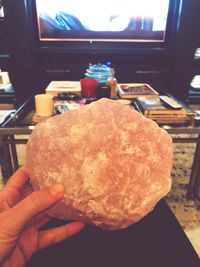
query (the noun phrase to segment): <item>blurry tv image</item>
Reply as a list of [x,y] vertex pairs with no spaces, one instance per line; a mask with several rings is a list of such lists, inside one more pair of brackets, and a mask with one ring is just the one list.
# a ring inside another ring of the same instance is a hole
[[99,1],[91,0],[36,0],[36,6],[38,27],[39,37],[40,41],[105,41],[144,42],[164,42],[166,33],[168,13],[169,9],[169,0],[103,0]]
[[4,1],[0,0],[0,18],[4,18],[4,11],[3,6],[3,2]]

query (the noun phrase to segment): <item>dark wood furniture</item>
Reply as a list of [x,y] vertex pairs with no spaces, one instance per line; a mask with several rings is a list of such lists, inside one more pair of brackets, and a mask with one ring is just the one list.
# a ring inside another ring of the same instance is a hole
[[[82,266],[86,267],[134,267],[132,266],[141,267],[200,267],[200,260],[190,243],[175,217],[163,199],[161,200],[153,211],[139,222],[126,229],[112,232],[102,230],[94,226],[86,226],[85,230],[77,235],[58,244],[38,252],[27,265],[27,267],[36,267],[41,266],[56,267],[78,267]],[[59,225],[58,221],[54,221],[54,225]]]

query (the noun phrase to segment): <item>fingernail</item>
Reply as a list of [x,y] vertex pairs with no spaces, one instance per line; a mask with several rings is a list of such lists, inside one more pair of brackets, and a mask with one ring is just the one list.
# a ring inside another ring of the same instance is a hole
[[62,184],[56,184],[52,186],[49,190],[50,194],[54,197],[59,197],[63,196],[64,192],[64,185]]

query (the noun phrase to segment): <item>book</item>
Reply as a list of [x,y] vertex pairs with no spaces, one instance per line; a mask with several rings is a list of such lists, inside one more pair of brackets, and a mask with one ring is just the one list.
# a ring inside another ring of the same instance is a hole
[[0,94],[5,93],[14,93],[15,91],[15,90],[12,85],[13,84],[9,83],[7,84],[0,84]]
[[45,90],[46,93],[51,95],[56,96],[60,93],[74,93],[78,95],[81,95],[81,86],[80,81],[51,81]]
[[144,97],[139,97],[136,99],[136,103],[137,103],[140,110],[144,115],[173,115],[181,116],[179,115],[186,116],[187,112],[187,111],[185,108],[175,109],[170,108],[161,101],[159,97],[150,98]]
[[6,85],[10,83],[10,80],[8,72],[4,72],[0,71],[0,85]]
[[7,102],[1,103],[0,101],[0,110],[11,110],[15,109],[16,106],[14,102],[12,103],[5,103]]
[[178,125],[182,124],[182,125],[186,123],[192,123],[191,119],[187,117],[183,119],[175,118],[174,119],[170,118],[164,119],[166,118],[160,118],[146,117],[154,121],[159,124],[180,124]]
[[181,124],[181,123],[183,124],[188,122],[191,123],[193,122],[193,118],[187,115],[185,116],[180,117],[178,116],[171,116],[165,115],[161,116],[151,115],[146,115],[148,116],[144,116],[160,124]]
[[82,99],[80,100],[54,100],[53,106],[54,104],[54,110],[55,114],[61,114],[65,112],[70,110],[77,109],[86,104],[86,101]]
[[194,119],[194,112],[191,111],[187,106],[183,106],[183,104],[181,109],[175,109],[171,108],[162,101],[161,101],[159,97],[152,98],[140,97],[133,101],[133,103],[136,108],[139,112],[143,113],[144,116],[155,121],[160,124],[176,124],[193,123]]
[[121,98],[129,99],[133,99],[138,97],[143,96],[151,98],[152,97],[159,96],[159,93],[148,84],[140,83],[121,83],[117,85],[117,90],[120,97]]

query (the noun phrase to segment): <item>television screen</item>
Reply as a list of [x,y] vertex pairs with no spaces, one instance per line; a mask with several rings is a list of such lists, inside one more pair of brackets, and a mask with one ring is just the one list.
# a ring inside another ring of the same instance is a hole
[[91,42],[96,41],[102,42],[106,41],[117,42],[164,42],[165,40],[170,0],[103,0],[99,1],[91,0],[36,0],[36,6],[39,40],[42,41],[87,41]]
[[3,2],[4,1],[0,0],[0,18],[4,18],[4,11],[3,6]]

